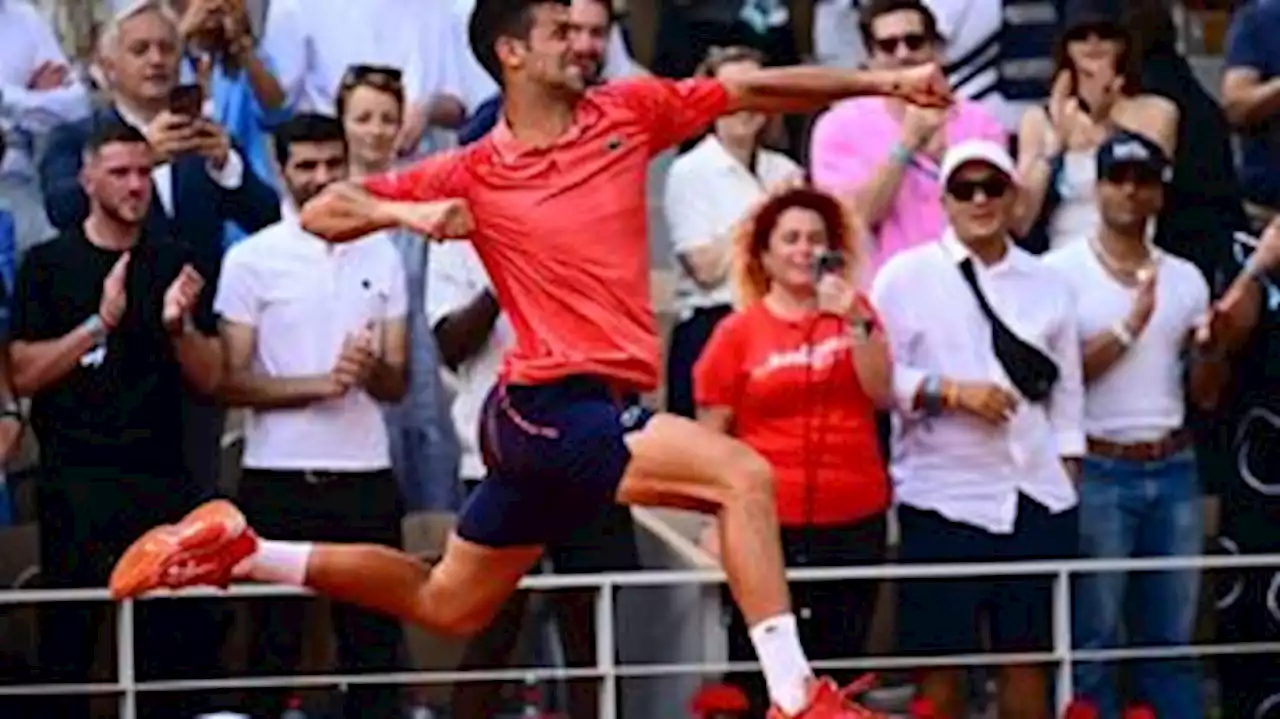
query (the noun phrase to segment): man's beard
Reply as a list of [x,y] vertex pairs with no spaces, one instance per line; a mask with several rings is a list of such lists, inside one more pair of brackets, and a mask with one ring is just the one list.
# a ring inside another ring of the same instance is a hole
[[584,83],[587,87],[598,85],[603,82],[603,60],[593,60],[583,61],[574,60],[574,63],[581,69]]

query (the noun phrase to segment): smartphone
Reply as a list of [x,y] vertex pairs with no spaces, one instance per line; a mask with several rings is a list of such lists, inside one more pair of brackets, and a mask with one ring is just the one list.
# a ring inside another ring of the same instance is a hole
[[847,264],[844,254],[834,250],[826,250],[816,257],[814,263],[814,271],[815,279],[820,279],[826,275],[831,274],[843,274],[846,268]]
[[201,86],[194,84],[178,86],[171,91],[169,98],[169,111],[174,114],[194,118],[200,118],[203,114],[203,92]]

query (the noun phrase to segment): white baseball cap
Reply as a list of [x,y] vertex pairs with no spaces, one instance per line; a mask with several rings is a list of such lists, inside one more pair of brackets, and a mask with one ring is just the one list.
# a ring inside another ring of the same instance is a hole
[[945,185],[959,168],[969,163],[980,162],[994,167],[1016,184],[1018,179],[1014,161],[1007,148],[1002,144],[987,140],[967,140],[950,147],[944,155],[941,163],[940,182]]

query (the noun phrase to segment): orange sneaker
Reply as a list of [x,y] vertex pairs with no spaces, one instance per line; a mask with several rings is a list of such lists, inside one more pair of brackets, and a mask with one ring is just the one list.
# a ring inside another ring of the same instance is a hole
[[239,509],[226,500],[211,500],[194,509],[175,525],[162,525],[147,532],[130,546],[115,565],[109,581],[110,593],[115,600],[134,597],[159,588],[175,588],[203,585],[226,587],[232,579],[233,569],[256,551],[258,539]]
[[805,709],[795,716],[788,716],[775,706],[770,711],[766,719],[888,719],[887,715],[880,714],[852,701],[851,697],[866,692],[875,682],[875,675],[865,675],[844,689],[839,688],[834,681],[826,677],[813,680],[809,689],[809,702]]

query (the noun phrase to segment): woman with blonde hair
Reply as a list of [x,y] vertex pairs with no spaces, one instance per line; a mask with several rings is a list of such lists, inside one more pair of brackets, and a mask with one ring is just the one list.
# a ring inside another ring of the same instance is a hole
[[[876,412],[892,403],[892,366],[887,344],[873,308],[857,288],[865,257],[860,226],[845,206],[829,194],[798,185],[769,196],[739,227],[735,235],[733,272],[738,308],[716,327],[693,372],[699,421],[739,438],[761,453],[774,466],[776,499],[788,566],[847,566],[882,562],[885,548],[885,518],[891,496],[878,441]],[[874,582],[842,581],[792,586],[803,640],[815,658],[826,659],[859,655],[864,646],[878,588]],[[730,634],[732,659],[749,659],[751,646],[740,616],[735,615]],[[764,693],[752,686],[758,704]]]

